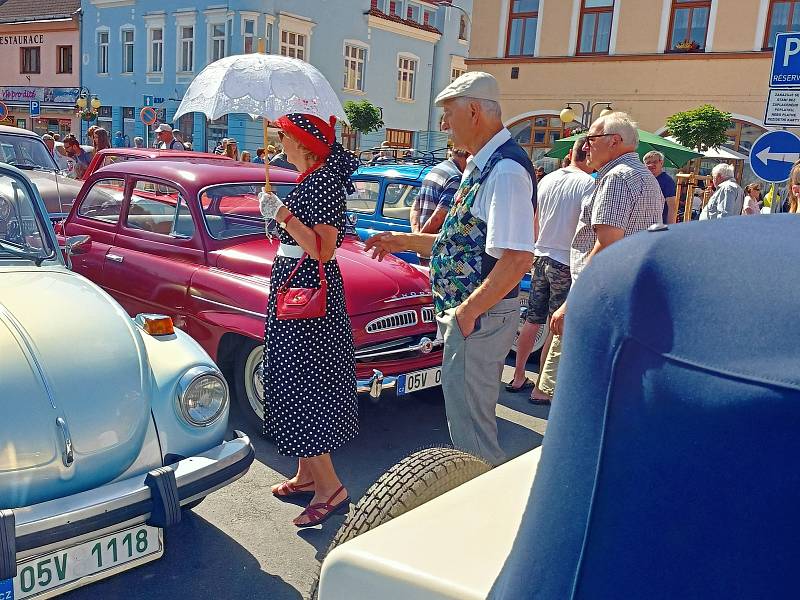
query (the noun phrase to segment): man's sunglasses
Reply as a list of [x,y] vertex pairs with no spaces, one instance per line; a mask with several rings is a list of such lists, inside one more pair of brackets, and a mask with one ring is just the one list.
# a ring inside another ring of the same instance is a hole
[[589,135],[585,136],[585,140],[587,144],[591,144],[593,139],[612,136],[619,135],[615,133],[610,133],[608,134],[601,134]]
[[278,131],[277,135],[278,135],[279,140],[283,141],[284,137],[285,137],[285,133],[282,131]]

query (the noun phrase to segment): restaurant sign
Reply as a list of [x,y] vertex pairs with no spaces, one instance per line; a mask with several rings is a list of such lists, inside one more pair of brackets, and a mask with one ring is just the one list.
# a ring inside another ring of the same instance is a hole
[[47,104],[75,105],[79,94],[79,88],[58,88],[26,86],[0,86],[0,100],[7,103],[14,103],[27,104],[32,101],[36,101]]

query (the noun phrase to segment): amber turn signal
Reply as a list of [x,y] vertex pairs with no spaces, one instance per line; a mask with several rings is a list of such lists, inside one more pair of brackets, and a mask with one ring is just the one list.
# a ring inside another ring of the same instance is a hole
[[172,319],[168,316],[159,314],[152,314],[140,313],[135,318],[136,323],[147,333],[152,336],[156,336],[169,335],[174,333],[174,327]]

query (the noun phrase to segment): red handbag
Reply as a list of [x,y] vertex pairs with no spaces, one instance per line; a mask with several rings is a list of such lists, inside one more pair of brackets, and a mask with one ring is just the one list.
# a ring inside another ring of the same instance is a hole
[[[320,288],[293,288],[288,285],[308,256],[307,252],[297,264],[286,280],[277,290],[277,306],[276,315],[278,320],[304,319],[324,317],[326,313],[327,291],[327,282],[322,261],[318,261],[319,266]],[[321,237],[315,233],[318,256],[321,256]]]

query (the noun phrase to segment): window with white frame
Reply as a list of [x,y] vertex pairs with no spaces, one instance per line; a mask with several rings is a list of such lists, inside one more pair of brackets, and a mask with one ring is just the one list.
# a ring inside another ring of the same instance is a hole
[[355,91],[364,91],[364,77],[365,65],[367,54],[367,48],[354,44],[346,43],[344,47],[344,89]]
[[273,27],[273,22],[268,20],[265,24],[265,53],[272,53]]
[[225,57],[227,33],[226,28],[226,22],[214,23],[210,24],[210,34],[211,42],[210,46],[211,50],[210,61],[212,62]]
[[421,11],[420,6],[413,4],[409,4],[406,11],[406,19],[413,21],[417,23],[421,22],[420,19],[420,13]]
[[243,53],[249,54],[256,51],[255,45],[256,19],[244,19],[242,22],[243,48]]
[[98,74],[107,74],[109,71],[109,31],[99,31],[97,36],[98,54]]
[[163,28],[159,27],[155,27],[150,29],[149,28],[150,47],[149,69],[151,73],[163,73]]
[[281,33],[280,55],[306,60],[306,35],[290,31],[282,30]]
[[410,101],[414,100],[416,74],[418,62],[416,58],[408,57],[410,56],[398,55],[398,62],[397,93],[397,98]]
[[423,13],[423,21],[422,21],[424,25],[435,26],[435,15],[433,11],[428,10],[424,10]]
[[182,72],[192,72],[194,68],[194,26],[187,26],[185,25],[180,27],[180,55],[179,70]]
[[452,82],[453,81],[462,75],[466,72],[466,69],[462,67],[454,66],[452,67],[451,68],[451,76],[450,81]]
[[130,29],[124,29],[122,32],[122,73],[134,73],[134,30]]

